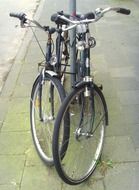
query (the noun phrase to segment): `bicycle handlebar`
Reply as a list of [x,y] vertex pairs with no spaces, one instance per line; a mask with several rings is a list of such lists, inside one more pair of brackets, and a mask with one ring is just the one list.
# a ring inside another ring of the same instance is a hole
[[132,12],[128,9],[122,8],[118,8],[120,9],[116,12],[119,13],[124,14],[127,15],[128,15]]
[[27,21],[34,23],[36,26],[44,30],[47,30],[47,27],[45,27],[41,26],[41,24],[34,20],[32,20],[26,17],[26,14],[21,12],[22,13],[10,13],[9,16],[12,17],[18,18],[21,22],[21,27],[25,27],[25,24],[27,24]]
[[[110,11],[115,11],[115,12],[127,15],[128,15],[132,12],[128,9],[119,7],[107,7],[109,8],[101,9],[101,12],[102,16],[106,13]],[[97,9],[96,8],[96,10],[97,10]]]
[[20,13],[10,13],[9,16],[12,17],[18,18],[21,22],[20,24],[23,29],[25,27],[24,23],[25,24],[27,20],[26,15],[26,14],[22,12]]
[[21,12],[22,13],[10,13],[9,15],[10,17],[14,17],[20,19],[21,20],[25,18],[26,14]]
[[[68,24],[72,24],[71,25],[61,30],[65,31],[69,30],[77,26],[78,25],[83,24],[87,24],[91,23],[96,22],[101,18],[103,17],[105,13],[112,11],[116,11],[115,12],[127,15],[129,15],[131,11],[128,9],[123,8],[119,7],[109,7],[104,9],[98,8],[96,9],[94,13],[94,18],[91,18],[93,19],[87,18],[83,19],[75,20],[76,18],[76,16],[74,20],[72,20],[68,17],[67,17],[63,14],[57,14],[57,18],[59,18],[64,21]],[[44,30],[45,31],[47,31],[48,28],[44,26],[41,26],[37,21],[28,19],[27,17],[26,19],[26,14],[24,13],[11,13],[9,14],[12,18],[13,17],[17,18],[21,20],[21,27],[25,27],[26,22],[27,20],[33,23],[38,27]]]
[[86,23],[87,25],[87,23],[96,22],[101,18],[103,17],[105,13],[112,11],[116,11],[115,12],[127,15],[129,15],[131,11],[128,9],[117,7],[110,7],[103,9],[99,8],[95,10],[94,15],[95,13],[95,18],[91,19],[77,20],[72,20],[68,18],[63,15],[58,15],[58,17],[68,22],[69,23],[74,24],[72,25],[77,25],[82,23]]

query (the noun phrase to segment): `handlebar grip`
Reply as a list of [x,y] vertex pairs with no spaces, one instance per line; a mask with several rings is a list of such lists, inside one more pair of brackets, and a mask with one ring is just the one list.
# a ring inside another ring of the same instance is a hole
[[10,13],[9,15],[10,17],[14,17],[20,19],[21,20],[25,19],[26,14],[24,13]]
[[120,9],[116,12],[119,13],[124,14],[127,15],[128,15],[132,12],[128,9],[122,8],[118,8]]

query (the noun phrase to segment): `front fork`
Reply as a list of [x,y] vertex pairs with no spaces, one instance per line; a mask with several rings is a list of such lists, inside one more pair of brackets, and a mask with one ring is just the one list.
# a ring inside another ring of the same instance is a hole
[[[38,94],[39,104],[39,113],[40,121],[45,122],[44,116],[43,113],[44,115],[42,108],[43,110],[42,103],[42,94],[43,86],[45,83],[45,68],[43,68],[40,74],[40,79],[39,90]],[[49,102],[51,105],[51,114],[48,116],[46,117],[48,117],[47,120],[53,120],[54,118],[54,84],[53,86],[52,82],[50,82],[49,91]],[[46,96],[45,98],[47,98]]]
[[[94,89],[92,81],[91,83],[88,84],[90,85],[86,85],[85,90],[84,92],[81,92],[80,97],[81,102],[80,100],[81,107],[80,118],[78,127],[75,132],[75,136],[77,140],[80,140],[80,137],[85,136],[87,138],[94,136],[92,134],[94,124],[95,116],[95,111],[94,94]],[[89,115],[89,121],[88,118],[86,116],[88,113]],[[88,111],[88,107],[89,105],[89,109]],[[87,114],[86,112],[87,110]]]

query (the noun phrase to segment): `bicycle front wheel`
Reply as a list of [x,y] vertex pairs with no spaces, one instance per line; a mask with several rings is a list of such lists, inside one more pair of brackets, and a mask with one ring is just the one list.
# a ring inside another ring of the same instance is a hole
[[58,79],[47,74],[46,73],[43,81],[41,75],[37,77],[32,89],[30,105],[30,116],[31,130],[34,143],[38,153],[42,160],[48,165],[53,165],[52,146],[52,138],[55,119],[56,116],[58,112],[59,107],[62,101],[64,100],[65,96],[65,91],[63,87]]
[[[53,138],[53,153],[55,166],[58,173],[61,178],[67,183],[71,185],[76,185],[86,180],[94,171],[100,157],[102,150],[104,139],[105,127],[107,124],[108,116],[106,103],[103,95],[100,89],[96,85],[84,84],[82,86],[74,89],[65,99],[60,109],[56,119],[55,124]],[[69,134],[65,140],[65,143],[61,141],[61,131],[63,131],[65,127],[70,128]],[[68,146],[65,150],[64,156],[62,158],[59,149],[66,143]],[[62,125],[67,113],[69,116],[69,121],[68,125]]]

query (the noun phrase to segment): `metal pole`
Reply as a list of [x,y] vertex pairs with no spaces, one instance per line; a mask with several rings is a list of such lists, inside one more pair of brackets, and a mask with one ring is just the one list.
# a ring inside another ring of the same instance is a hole
[[[76,33],[76,28],[73,28],[70,32],[70,66],[71,64],[70,68],[70,72],[72,73],[75,73],[76,59],[76,45],[75,41]],[[69,9],[71,17],[72,18],[74,18],[76,15],[76,0],[69,0]],[[72,87],[76,79],[76,78],[75,74],[71,74],[71,87]]]

